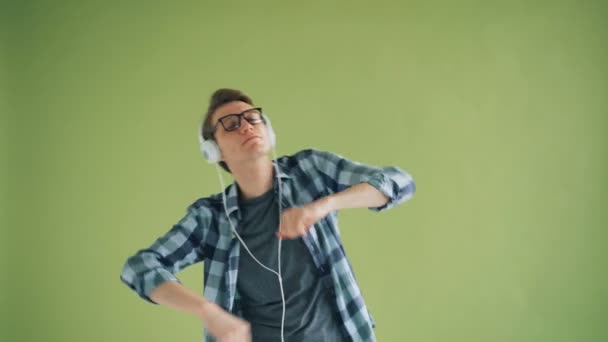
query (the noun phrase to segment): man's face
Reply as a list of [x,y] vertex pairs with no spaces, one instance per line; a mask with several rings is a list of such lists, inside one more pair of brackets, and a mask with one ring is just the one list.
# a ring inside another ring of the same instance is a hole
[[[244,117],[240,116],[240,127],[232,131],[226,131],[220,120],[231,114],[239,114],[255,107],[244,102],[238,101],[233,101],[218,107],[212,116],[211,122],[215,129],[215,139],[220,149],[223,161],[233,165],[237,163],[256,159],[267,155],[271,148],[265,124],[262,122],[251,124]],[[235,117],[229,120],[234,123]],[[223,123],[229,123],[225,118]],[[227,124],[226,126],[231,127]]]

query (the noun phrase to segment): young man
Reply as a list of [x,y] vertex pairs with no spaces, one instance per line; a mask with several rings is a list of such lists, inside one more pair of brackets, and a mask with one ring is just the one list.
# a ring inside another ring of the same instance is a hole
[[[309,149],[273,160],[268,156],[273,147],[272,131],[268,121],[250,98],[238,90],[220,88],[212,96],[202,129],[203,138],[216,142],[221,154],[220,165],[234,176],[235,182],[225,189],[224,193],[201,198],[188,207],[186,215],[168,232],[149,247],[139,251],[125,262],[120,279],[146,300],[196,315],[205,324],[205,341],[281,341],[282,333],[285,341],[375,341],[373,320],[368,311],[343,248],[338,229],[337,211],[346,208],[367,208],[378,211],[389,209],[412,197],[415,190],[413,179],[409,174],[396,167],[379,168],[354,162],[332,153]],[[204,261],[204,297],[183,286],[174,274],[186,267]],[[279,239],[281,244],[279,264]]]

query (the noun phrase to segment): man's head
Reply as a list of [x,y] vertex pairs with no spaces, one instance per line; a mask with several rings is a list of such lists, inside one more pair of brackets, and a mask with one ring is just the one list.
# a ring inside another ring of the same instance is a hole
[[225,170],[231,172],[227,164],[235,165],[235,164],[267,155],[271,148],[269,135],[261,115],[261,111],[254,107],[252,99],[239,90],[222,88],[215,91],[211,96],[209,106],[204,119],[202,130],[204,140],[214,140],[220,148],[221,156],[220,166]]

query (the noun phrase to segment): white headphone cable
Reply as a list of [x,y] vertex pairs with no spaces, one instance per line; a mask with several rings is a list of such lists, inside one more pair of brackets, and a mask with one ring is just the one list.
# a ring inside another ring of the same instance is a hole
[[[281,342],[284,342],[284,324],[286,312],[286,302],[284,297],[284,293],[282,277],[281,264],[281,254],[282,240],[283,239],[279,238],[278,243],[278,275],[280,287],[282,298],[282,309],[281,332]],[[275,170],[278,186],[278,190],[279,194],[278,198],[279,214],[279,236],[281,231],[282,202],[282,183],[280,178],[277,155],[274,146],[272,150],[273,154],[274,161],[273,163]]]
[[[286,305],[281,270],[281,256],[282,240],[278,239],[278,272],[262,264],[253,254],[249,249],[236,230],[234,225],[228,214],[226,195],[224,190],[225,188],[223,178],[219,169],[218,163],[215,163],[217,173],[219,177],[222,190],[222,196],[224,209],[233,232],[238,239],[249,254],[260,266],[277,275],[279,281],[282,303],[281,333],[281,341],[284,342],[284,325],[286,309]],[[282,195],[282,186],[279,174],[278,162],[276,156],[276,152],[273,147],[273,154],[275,161],[273,165],[275,169],[276,176],[278,183],[279,196],[278,200],[279,210],[279,233],[281,229]]]

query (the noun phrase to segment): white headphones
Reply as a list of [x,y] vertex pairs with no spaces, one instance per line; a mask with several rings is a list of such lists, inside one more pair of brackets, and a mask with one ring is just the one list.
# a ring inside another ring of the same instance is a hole
[[[209,163],[213,164],[221,161],[221,153],[219,147],[215,141],[211,139],[207,140],[203,139],[203,130],[202,126],[198,129],[198,134],[200,149],[204,157]],[[274,148],[276,144],[276,136],[270,122],[269,118],[264,114],[262,114],[263,122],[266,126],[269,139],[270,140],[271,148]],[[245,120],[243,117],[241,120]]]

